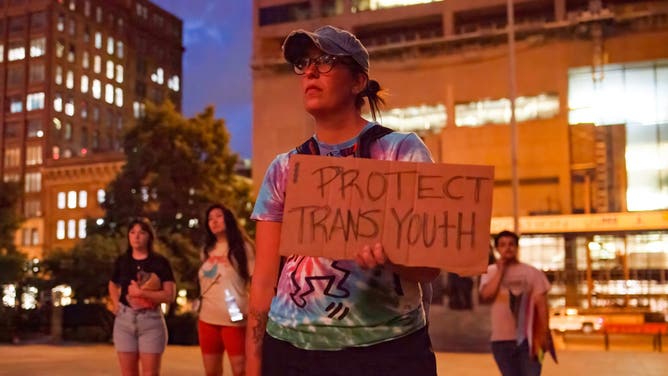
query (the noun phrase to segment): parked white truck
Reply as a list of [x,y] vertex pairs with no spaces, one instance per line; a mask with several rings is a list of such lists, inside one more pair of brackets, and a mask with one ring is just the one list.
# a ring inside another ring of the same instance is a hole
[[587,334],[603,329],[604,317],[597,315],[584,315],[579,313],[577,308],[570,308],[562,307],[558,308],[552,309],[550,313],[550,320],[549,325],[550,329],[561,332],[572,331],[580,331]]

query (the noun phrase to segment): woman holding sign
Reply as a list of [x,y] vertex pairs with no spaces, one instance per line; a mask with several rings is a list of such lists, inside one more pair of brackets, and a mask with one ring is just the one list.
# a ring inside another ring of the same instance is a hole
[[158,375],[160,371],[161,358],[167,344],[167,328],[159,304],[173,302],[175,295],[175,283],[171,266],[166,258],[154,252],[153,247],[155,236],[151,225],[146,219],[137,219],[130,222],[127,235],[128,247],[126,253],[116,259],[108,288],[115,316],[113,332],[113,341],[118,355],[122,376],[139,375],[139,363],[141,363],[142,375]]
[[[315,120],[314,136],[298,148],[277,156],[267,171],[251,218],[257,221],[255,277],[252,282],[247,338],[247,375],[436,375],[435,357],[430,347],[420,282],[428,283],[438,275],[439,269],[396,265],[388,260],[381,244],[370,244],[359,250],[353,261],[301,256],[298,249],[284,263],[280,262],[279,249],[289,157],[297,153],[344,157],[365,157],[374,159],[419,162],[431,162],[430,152],[415,134],[394,132],[375,123],[379,105],[383,103],[378,82],[369,78],[369,54],[359,40],[349,32],[330,26],[325,26],[312,32],[295,30],[284,41],[283,54],[301,80],[301,96],[305,109]],[[361,118],[361,109],[367,101],[374,121]]]

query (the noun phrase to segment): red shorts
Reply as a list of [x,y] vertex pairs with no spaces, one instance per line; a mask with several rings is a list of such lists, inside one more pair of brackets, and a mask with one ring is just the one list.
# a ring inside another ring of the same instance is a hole
[[207,323],[198,319],[198,331],[200,348],[203,354],[223,354],[226,349],[229,356],[245,356],[245,326],[241,327],[216,325]]

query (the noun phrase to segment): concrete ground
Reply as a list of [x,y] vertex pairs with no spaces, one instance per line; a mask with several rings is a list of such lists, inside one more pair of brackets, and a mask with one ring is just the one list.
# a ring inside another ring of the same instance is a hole
[[[0,346],[0,376],[103,376],[120,374],[114,349],[111,345],[69,345],[8,345]],[[648,351],[622,351],[560,350],[559,355],[559,365],[548,359],[545,364],[543,375],[548,376],[562,375],[613,376],[665,376],[668,372],[668,354]],[[452,353],[438,352],[437,357],[439,375],[473,376],[478,375],[499,375],[490,353]],[[198,346],[169,346],[164,355],[161,375],[166,376],[203,375],[203,371]],[[231,374],[228,365],[226,374]]]

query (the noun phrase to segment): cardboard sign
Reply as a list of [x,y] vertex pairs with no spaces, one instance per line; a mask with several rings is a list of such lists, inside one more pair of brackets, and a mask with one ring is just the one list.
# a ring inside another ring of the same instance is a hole
[[358,158],[340,158],[304,155],[292,155],[290,162],[280,246],[281,255],[294,254],[325,257],[333,259],[353,259],[363,246],[381,242],[390,260],[395,263],[410,266],[431,266],[464,275],[479,274],[486,271],[489,250],[491,211],[494,167],[484,166],[385,161]]

